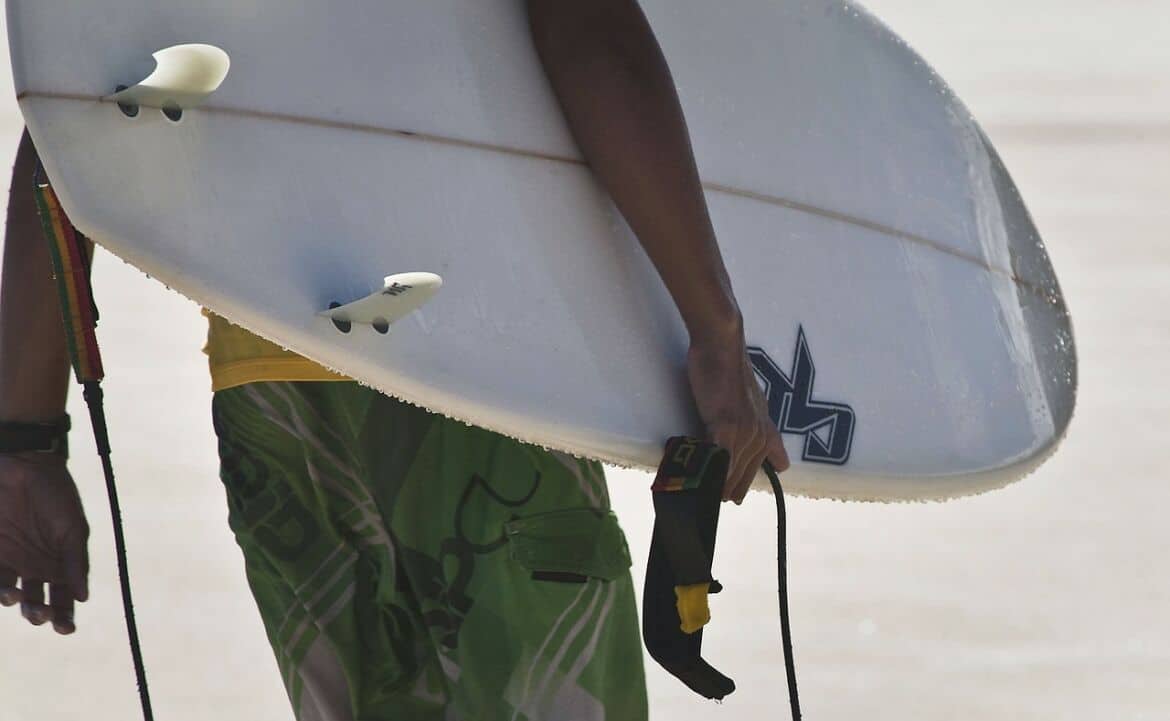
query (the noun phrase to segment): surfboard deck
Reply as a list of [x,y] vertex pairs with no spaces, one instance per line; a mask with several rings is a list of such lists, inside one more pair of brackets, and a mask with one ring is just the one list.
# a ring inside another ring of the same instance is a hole
[[[701,432],[685,379],[686,332],[652,266],[579,157],[531,48],[521,4],[503,0],[361,1],[347,12],[261,0],[250,3],[108,0],[80,7],[63,0],[8,0],[10,44],[20,108],[56,189],[73,222],[95,241],[177,291],[265,337],[399,398],[537,444],[622,465],[654,468],[668,436]],[[810,496],[868,500],[941,499],[995,488],[1026,474],[1052,452],[1068,426],[1075,405],[1076,359],[1069,317],[1044,246],[1001,160],[964,107],[919,57],[871,15],[849,2],[738,0],[716,5],[695,0],[644,0],[678,84],[716,229],[744,317],[755,366],[794,463],[785,487]],[[153,52],[181,43],[206,43],[227,51],[232,67],[220,88],[177,119],[146,107],[131,118],[104,97],[151,74]],[[375,293],[386,276],[409,270],[441,275],[443,290],[384,334],[340,332],[325,312],[331,303]]]

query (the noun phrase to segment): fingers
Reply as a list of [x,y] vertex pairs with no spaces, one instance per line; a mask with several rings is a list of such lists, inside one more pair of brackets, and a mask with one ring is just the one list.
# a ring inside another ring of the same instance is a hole
[[21,600],[22,596],[20,589],[16,587],[17,581],[17,574],[5,566],[0,566],[0,605],[7,607],[13,606]]
[[42,625],[52,617],[52,611],[44,602],[44,580],[23,578],[22,583],[22,593],[21,612],[23,617],[34,625]]
[[769,440],[767,448],[766,459],[772,464],[774,471],[778,474],[785,472],[790,466],[790,461],[779,432],[775,432]]
[[66,635],[73,633],[76,629],[74,622],[74,608],[75,600],[73,588],[68,584],[50,584],[50,604],[46,606],[44,595],[44,581],[35,579],[24,579],[19,590],[22,616],[32,624],[39,626],[51,620],[53,627],[59,634]]
[[45,604],[45,580],[25,577],[21,582],[21,588],[16,588],[17,575],[9,569],[0,567],[0,604],[11,606],[20,603],[22,616],[32,624],[39,626],[49,621],[57,633],[64,635],[72,634],[76,629],[74,618],[76,600],[86,600],[88,593],[87,583],[88,561],[85,546],[84,542],[68,550],[64,559],[64,582],[49,584],[50,602]]
[[88,598],[88,580],[89,564],[87,548],[88,529],[83,527],[73,533],[66,539],[62,552],[62,569],[64,576],[64,580],[71,590],[73,598],[84,603]]
[[724,485],[721,495],[721,500],[725,501],[729,500],[741,474],[744,462],[742,458],[744,449],[744,443],[734,426],[726,425],[715,430],[711,437],[712,441],[727,451],[729,456],[727,472],[724,481]]
[[74,622],[74,590],[70,585],[62,584],[50,584],[50,604],[53,628],[58,634],[67,635],[73,633],[76,629]]
[[738,505],[742,503],[755,477],[763,462],[767,449],[767,437],[762,431],[755,434],[752,439],[751,444],[745,451],[742,456],[745,460],[741,473],[730,492],[729,498]]
[[731,458],[722,496],[723,500],[730,500],[738,504],[742,503],[754,480],[766,460],[772,464],[777,473],[781,473],[788,469],[790,464],[780,433],[771,425],[770,421],[761,421],[755,432],[749,435],[745,432],[738,438],[730,431],[726,430],[713,436],[713,441],[729,451]]
[[699,413],[707,427],[708,439],[725,449],[729,453],[728,470],[722,490],[722,500],[742,503],[764,461],[768,460],[781,472],[790,466],[776,422],[770,416],[770,408],[760,386],[760,382],[745,351],[736,351],[729,347],[708,348],[693,344],[688,354],[688,376]]
[[733,500],[740,503],[757,469],[762,462],[767,449],[767,439],[758,426],[749,424],[737,433],[728,427],[713,434],[712,440],[730,453],[729,468],[725,481],[722,496],[723,501]]
[[758,433],[753,428],[753,432],[742,445],[738,454],[739,460],[733,473],[729,475],[724,491],[724,499],[738,503],[740,489],[744,482],[744,477],[751,475],[753,467],[752,465],[753,459],[760,453],[761,445]]
[[75,632],[74,611],[75,600],[85,602],[88,598],[88,577],[89,565],[87,547],[88,528],[70,535],[64,545],[62,563],[65,583],[50,586],[53,627],[58,634],[67,635]]
[[710,436],[711,441],[728,452],[729,456],[727,475],[725,481],[726,488],[726,480],[731,478],[734,466],[737,460],[735,437],[733,428],[727,426],[711,429]]
[[766,438],[758,423],[752,427],[752,432],[749,438],[745,443],[740,455],[742,462],[738,475],[728,497],[737,504],[741,502],[743,494],[750,483],[761,460],[766,446]]
[[736,489],[733,499],[737,504],[741,504],[756,477],[760,475],[762,467],[765,462],[770,462],[777,474],[784,472],[789,466],[789,460],[780,433],[769,424],[764,432],[765,444],[763,448],[755,459],[746,476]]

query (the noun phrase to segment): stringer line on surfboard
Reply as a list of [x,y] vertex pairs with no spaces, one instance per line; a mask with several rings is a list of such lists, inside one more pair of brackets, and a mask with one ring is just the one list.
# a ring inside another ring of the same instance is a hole
[[[1015,284],[1041,297],[1050,296],[1042,284],[1023,278],[1010,269],[991,264],[981,257],[952,248],[939,241],[846,213],[786,198],[710,181],[703,181],[702,185],[707,191],[749,199],[869,230],[882,235],[929,248],[969,263],[1010,280]],[[582,167],[586,165],[582,159],[509,146],[415,131],[266,111],[203,104],[199,109],[207,113],[374,134],[490,152]],[[114,102],[114,96],[98,97],[89,95],[25,90],[17,94],[17,100],[32,98],[78,102]]]

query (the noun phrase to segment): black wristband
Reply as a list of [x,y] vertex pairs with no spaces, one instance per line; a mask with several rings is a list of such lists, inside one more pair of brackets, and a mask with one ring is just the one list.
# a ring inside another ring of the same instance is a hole
[[54,423],[32,423],[0,421],[0,453],[36,452],[50,454],[58,454],[68,458],[67,436],[71,425],[69,416],[65,414]]

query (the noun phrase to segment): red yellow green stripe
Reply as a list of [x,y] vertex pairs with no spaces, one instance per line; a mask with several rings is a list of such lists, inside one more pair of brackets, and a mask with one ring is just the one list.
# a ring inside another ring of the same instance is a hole
[[79,382],[99,381],[105,376],[95,334],[97,320],[89,283],[89,271],[91,259],[86,241],[74,228],[65,214],[52,188],[48,183],[40,182],[37,186],[36,198],[44,232],[50,243],[50,252],[58,285],[58,290],[68,347]]

